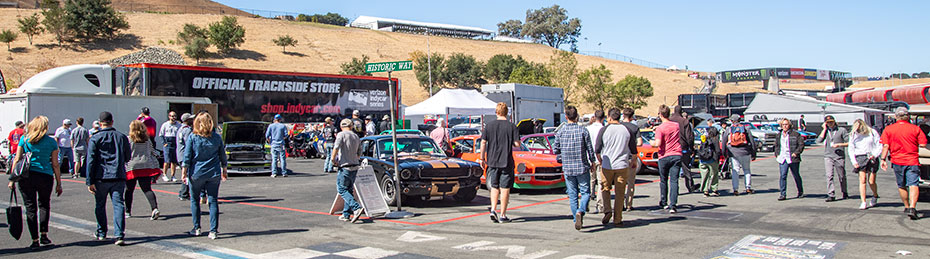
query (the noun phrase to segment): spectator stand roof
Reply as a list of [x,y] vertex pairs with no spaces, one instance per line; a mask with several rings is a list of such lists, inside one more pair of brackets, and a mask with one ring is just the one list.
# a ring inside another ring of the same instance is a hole
[[474,27],[436,23],[422,22],[394,19],[366,16],[360,16],[349,24],[350,27],[367,28],[374,30],[390,31],[395,32],[402,32],[421,33],[425,31],[433,35],[439,35],[444,36],[466,38],[489,37],[495,32],[490,30]]

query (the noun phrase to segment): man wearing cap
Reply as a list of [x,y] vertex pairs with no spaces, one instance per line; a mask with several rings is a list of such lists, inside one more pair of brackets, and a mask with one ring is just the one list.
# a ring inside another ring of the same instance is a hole
[[77,125],[71,132],[71,146],[73,147],[74,169],[74,173],[72,174],[72,178],[76,178],[80,175],[84,175],[84,162],[86,159],[86,150],[90,135],[89,131],[83,127],[84,118],[80,117],[76,121]]
[[373,121],[373,117],[371,115],[367,115],[365,118],[365,131],[367,136],[372,136],[377,134],[375,124]]
[[389,115],[384,115],[384,116],[380,122],[379,125],[379,130],[381,131],[392,130],[390,123],[391,120],[390,119]]
[[827,195],[826,202],[831,202],[836,201],[835,192],[835,185],[839,183],[842,193],[842,199],[848,199],[846,174],[845,171],[845,156],[846,158],[845,148],[848,144],[848,132],[845,128],[839,127],[836,123],[835,118],[831,115],[826,115],[824,119],[823,129],[817,139],[817,143],[824,143],[824,150],[825,172],[827,187]]
[[[193,129],[193,125],[194,117],[189,113],[183,113],[180,118],[182,123],[176,133],[176,157],[183,157],[185,144],[187,137],[192,133]],[[185,200],[190,198],[189,193],[189,186],[186,184],[181,184],[181,188],[179,192],[179,200]]]
[[100,131],[90,137],[88,146],[87,171],[86,183],[89,192],[95,196],[95,212],[97,224],[96,238],[99,242],[105,240],[108,231],[106,213],[107,196],[112,200],[116,240],[115,245],[124,245],[125,216],[124,197],[124,192],[126,188],[126,163],[130,158],[130,145],[128,137],[113,128],[113,117],[111,113],[105,111],[100,113],[99,120],[101,127]]
[[327,117],[325,120],[324,126],[322,130],[322,133],[324,141],[324,147],[326,154],[326,158],[324,164],[324,172],[329,173],[334,171],[333,169],[332,156],[331,156],[335,141],[336,135],[338,132],[337,128],[333,124],[334,120],[330,117]]
[[332,160],[331,162],[338,167],[337,186],[337,192],[344,199],[343,213],[339,218],[340,220],[347,221],[354,223],[360,218],[363,212],[363,207],[357,203],[351,191],[353,186],[360,163],[361,151],[359,137],[352,131],[353,121],[349,119],[343,119],[340,123],[341,132],[336,135],[335,145],[330,156]]
[[285,152],[286,143],[288,136],[287,127],[282,122],[284,117],[280,114],[276,114],[274,117],[274,122],[270,125],[268,127],[265,134],[266,139],[271,144],[272,168],[271,177],[274,178],[278,174],[284,177],[287,177],[287,173],[285,157],[286,153]]
[[742,169],[745,179],[746,194],[750,194],[754,193],[751,184],[751,161],[756,160],[756,145],[748,127],[740,123],[741,117],[737,113],[730,116],[731,126],[726,128],[723,138],[724,145],[728,154],[730,165],[733,170],[731,177],[733,188],[732,193],[735,195],[740,195],[738,190],[740,174],[737,170],[738,168]]
[[12,130],[8,136],[8,140],[10,153],[11,156],[15,155],[18,149],[18,144],[20,139],[24,134],[24,130],[25,124],[21,121],[16,121],[14,125],[15,125],[15,129]]
[[58,158],[60,167],[62,172],[70,172],[73,177],[74,173],[71,168],[73,161],[73,150],[71,146],[71,129],[72,123],[70,119],[63,119],[62,126],[56,129],[54,137],[58,143],[59,149],[59,156]]
[[363,122],[360,118],[360,111],[358,110],[354,110],[352,114],[352,118],[351,120],[352,124],[351,126],[352,131],[356,133],[359,138],[365,137],[366,133],[364,121]]
[[904,107],[900,107],[895,110],[895,115],[897,122],[885,128],[881,136],[881,142],[883,146],[881,166],[882,170],[888,170],[889,154],[891,165],[894,171],[900,196],[905,206],[904,212],[913,220],[919,219],[916,207],[919,191],[920,174],[918,148],[926,148],[927,139],[918,126],[911,124],[908,110]]

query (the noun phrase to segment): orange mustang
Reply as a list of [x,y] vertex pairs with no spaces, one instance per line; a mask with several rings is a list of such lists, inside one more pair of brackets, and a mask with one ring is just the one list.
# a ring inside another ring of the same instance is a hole
[[[562,172],[561,164],[556,161],[556,156],[548,154],[539,154],[531,152],[521,144],[521,147],[515,147],[513,153],[515,165],[515,177],[514,188],[521,189],[548,189],[561,188],[565,187],[564,178]],[[479,162],[480,160],[480,145],[479,136],[474,135],[456,137],[452,139],[456,149],[455,156],[464,160]],[[486,169],[481,178],[482,184],[486,184]]]

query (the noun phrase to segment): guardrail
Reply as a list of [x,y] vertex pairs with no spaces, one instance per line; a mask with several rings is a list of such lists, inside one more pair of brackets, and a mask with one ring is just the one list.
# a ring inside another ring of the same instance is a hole
[[668,66],[661,64],[632,57],[627,56],[619,54],[612,53],[599,51],[580,51],[579,54],[594,56],[621,61],[652,68],[664,69],[668,68]]

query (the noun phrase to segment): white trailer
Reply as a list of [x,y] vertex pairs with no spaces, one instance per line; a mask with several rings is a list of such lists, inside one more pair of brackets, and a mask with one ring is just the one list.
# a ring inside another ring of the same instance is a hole
[[488,99],[497,102],[503,102],[507,104],[510,109],[512,121],[517,122],[526,119],[546,119],[545,126],[558,126],[562,121],[562,113],[564,109],[564,92],[562,88],[510,83],[505,84],[488,84],[482,85],[482,91]]
[[[100,112],[109,110],[114,116],[115,128],[124,133],[128,132],[129,123],[139,115],[142,107],[148,107],[153,118],[160,124],[167,120],[168,109],[181,109],[193,111],[215,107],[209,98],[201,97],[134,96],[113,94],[112,77],[109,66],[93,65],[79,65],[53,69],[40,73],[26,81],[20,88],[0,96],[0,135],[5,141],[16,121],[27,122],[40,114],[49,118],[49,134],[53,134],[65,118],[74,121],[79,117],[84,117],[84,127],[91,128],[92,122],[98,118]],[[8,155],[9,150],[3,147],[0,153]]]

